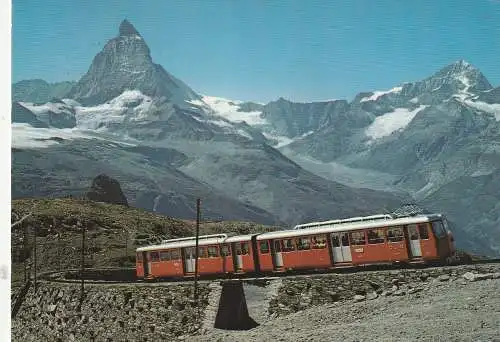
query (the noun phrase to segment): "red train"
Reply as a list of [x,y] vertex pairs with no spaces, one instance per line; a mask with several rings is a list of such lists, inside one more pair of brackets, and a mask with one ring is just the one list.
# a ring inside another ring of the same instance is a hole
[[[291,270],[326,269],[373,264],[402,262],[411,263],[449,262],[455,253],[454,241],[444,216],[437,214],[396,218],[387,215],[379,215],[296,225],[294,229],[256,234],[229,237],[225,234],[199,236],[198,270],[200,275],[217,275],[284,272]],[[193,276],[195,271],[195,237],[165,240],[162,244],[137,248],[136,253],[136,267],[137,277],[146,279]]]

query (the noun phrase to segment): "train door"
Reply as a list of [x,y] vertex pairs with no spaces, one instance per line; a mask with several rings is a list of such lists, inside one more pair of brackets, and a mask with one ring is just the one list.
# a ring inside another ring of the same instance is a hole
[[194,273],[195,271],[195,261],[196,263],[195,256],[196,258],[195,252],[195,248],[193,247],[187,247],[189,248],[184,248],[184,272],[187,273]]
[[271,249],[274,268],[275,270],[283,268],[283,262],[281,246],[281,241],[279,240],[272,240],[271,243],[272,251]]
[[340,235],[339,233],[332,233],[331,236],[331,241],[333,257],[333,262],[336,263],[340,262],[344,262],[342,252],[342,248],[341,244]]
[[143,267],[144,273],[144,278],[148,277],[150,274],[150,270],[151,262],[149,258],[148,252],[142,252]]
[[242,254],[241,243],[237,242],[232,244],[233,256],[233,260],[235,272],[238,272],[243,270],[243,258]]
[[406,226],[407,233],[405,234],[408,240],[410,258],[421,257],[422,257],[422,254],[420,242],[417,226],[416,224],[413,224]]
[[348,232],[343,232],[339,233],[332,233],[331,238],[332,250],[334,259],[334,263],[352,262],[352,259],[349,240]]

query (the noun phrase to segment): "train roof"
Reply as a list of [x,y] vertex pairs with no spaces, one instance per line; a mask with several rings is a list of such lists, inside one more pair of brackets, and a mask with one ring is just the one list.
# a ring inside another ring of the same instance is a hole
[[[378,228],[390,226],[395,226],[421,223],[443,218],[442,214],[428,214],[394,218],[390,218],[384,215],[367,217],[369,219],[356,218],[341,220],[334,220],[310,223],[296,226],[291,230],[285,230],[256,234],[238,235],[229,237],[225,234],[204,235],[199,237],[199,246],[214,245],[225,243],[229,243],[246,241],[250,241],[253,236],[257,236],[257,240],[265,240],[319,234],[357,230],[362,229]],[[161,241],[163,243],[155,245],[140,247],[135,250],[138,252],[177,248],[194,247],[196,243],[196,237],[188,237]]]
[[292,229],[301,229],[313,227],[317,227],[322,226],[328,224],[341,224],[348,223],[364,221],[363,222],[369,221],[382,220],[390,220],[394,218],[388,214],[381,214],[379,215],[375,215],[360,217],[354,217],[343,219],[339,219],[323,221],[319,221],[311,222],[297,225]]
[[[195,236],[193,238],[166,240],[160,244],[141,247],[137,248],[135,252],[151,251],[155,250],[168,249],[180,248],[189,247],[195,247],[196,243]],[[220,234],[209,237],[199,238],[198,246],[214,245],[224,243],[228,236],[224,234]]]
[[[169,249],[191,247],[195,247],[196,243],[196,237],[188,237],[186,238],[182,238],[167,240],[165,240],[160,244],[148,246],[140,247],[136,249],[137,252],[157,250],[165,249]],[[237,242],[250,241],[252,237],[258,234],[240,235],[228,237],[226,234],[216,234],[210,235],[200,236],[198,246],[214,245],[224,243],[230,243]]]
[[248,235],[240,235],[229,237],[225,240],[226,243],[241,242],[246,241],[250,241],[253,235],[254,236],[259,234],[250,234]]
[[334,223],[330,221],[324,221],[319,227],[317,226],[299,229],[287,230],[264,233],[257,236],[257,240],[262,240],[300,236],[316,234],[350,231],[362,229],[376,228],[412,224],[426,222],[437,219],[442,218],[442,214],[432,214],[428,215],[422,215],[407,217],[388,219],[369,221],[360,221],[340,223]]

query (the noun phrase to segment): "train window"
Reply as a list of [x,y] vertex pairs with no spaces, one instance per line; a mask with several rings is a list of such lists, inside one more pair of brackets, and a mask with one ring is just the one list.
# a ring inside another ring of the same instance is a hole
[[249,244],[245,242],[241,243],[241,249],[242,255],[248,255],[249,253]]
[[286,240],[282,240],[282,247],[283,252],[288,252],[293,251],[295,250],[292,239],[284,239]]
[[220,256],[218,254],[218,250],[216,246],[209,246],[208,249],[208,255],[209,259],[210,257],[214,258],[212,257],[216,257]]
[[341,236],[342,247],[343,246],[348,246],[350,245],[349,238],[347,233],[343,233]]
[[170,252],[168,251],[160,251],[160,260],[163,261],[169,261],[171,259],[170,254]]
[[266,254],[269,253],[269,248],[268,241],[262,241],[259,243],[260,247],[260,251],[262,254]]
[[144,261],[143,260],[142,255],[142,253],[137,253],[136,256],[136,260],[140,262]]
[[368,243],[371,244],[377,244],[384,243],[385,241],[384,234],[384,230],[382,229],[371,229],[367,231],[368,237]]
[[230,246],[225,244],[221,246],[221,256],[230,256],[231,254]]
[[303,237],[305,238],[297,238],[296,240],[297,250],[309,250],[310,248],[310,241],[308,237]]
[[410,224],[412,225],[408,225],[408,232],[410,240],[418,240],[419,238],[417,228],[418,227],[414,224]]
[[199,252],[197,253],[199,253],[198,257],[201,258],[207,258],[207,248],[205,247],[199,247]]
[[157,262],[159,261],[159,257],[158,252],[150,252],[150,257],[152,262]]
[[332,247],[340,247],[340,240],[338,235],[332,235],[331,237],[332,243]]
[[429,239],[429,235],[427,227],[427,224],[419,224],[418,227],[420,238],[420,239],[424,240]]
[[326,241],[324,236],[313,236],[311,239],[313,249],[321,249],[326,248]]
[[435,235],[439,238],[441,238],[445,236],[446,235],[446,231],[445,231],[441,221],[434,221],[436,222],[432,222],[432,228],[434,232]]
[[180,254],[178,249],[175,249],[170,251],[170,259],[172,260],[176,260],[180,259]]
[[389,227],[387,231],[387,238],[389,242],[397,242],[402,241],[404,240],[404,236],[403,232],[402,227]]
[[351,240],[353,245],[362,245],[366,244],[365,237],[365,232],[363,231],[356,231],[350,233]]

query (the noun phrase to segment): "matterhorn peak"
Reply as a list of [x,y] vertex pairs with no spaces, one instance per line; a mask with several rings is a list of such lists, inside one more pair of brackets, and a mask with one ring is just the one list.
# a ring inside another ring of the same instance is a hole
[[131,23],[126,19],[124,19],[121,23],[119,29],[119,36],[136,35],[140,35],[139,33]]
[[144,95],[173,103],[180,107],[187,106],[186,101],[201,99],[197,94],[181,81],[171,75],[161,66],[153,62],[148,45],[132,24],[126,19],[121,22],[119,29],[119,36],[110,39],[103,48],[94,58],[87,72],[72,89],[67,96],[74,99],[83,104],[95,106],[112,100],[127,91],[139,91]]

